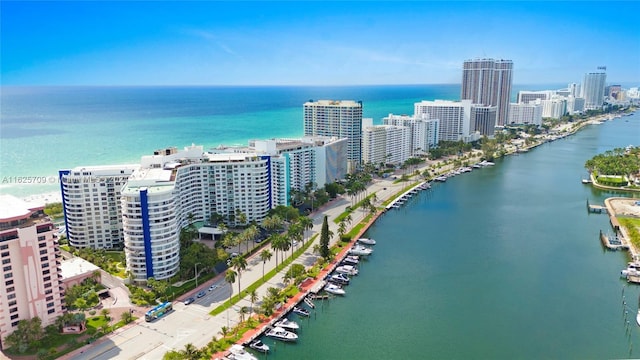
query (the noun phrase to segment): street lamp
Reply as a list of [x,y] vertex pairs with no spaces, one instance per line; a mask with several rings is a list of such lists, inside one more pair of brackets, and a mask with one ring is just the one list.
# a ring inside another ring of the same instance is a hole
[[195,273],[196,287],[197,289],[198,285],[198,276],[197,265],[201,264],[199,263],[195,263],[197,264],[194,264]]

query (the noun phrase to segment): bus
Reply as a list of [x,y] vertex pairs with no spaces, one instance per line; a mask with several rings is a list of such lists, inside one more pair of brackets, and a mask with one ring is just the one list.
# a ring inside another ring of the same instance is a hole
[[163,303],[158,305],[151,309],[145,313],[145,319],[148,323],[149,322],[153,321],[167,314],[171,311],[173,310],[172,307],[172,303],[170,302],[165,302]]

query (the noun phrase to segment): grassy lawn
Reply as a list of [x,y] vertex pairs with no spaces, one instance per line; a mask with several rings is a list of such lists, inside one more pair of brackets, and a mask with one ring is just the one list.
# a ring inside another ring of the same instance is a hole
[[631,243],[638,248],[640,248],[640,219],[635,218],[621,217],[617,217],[621,225],[625,227],[630,238]]

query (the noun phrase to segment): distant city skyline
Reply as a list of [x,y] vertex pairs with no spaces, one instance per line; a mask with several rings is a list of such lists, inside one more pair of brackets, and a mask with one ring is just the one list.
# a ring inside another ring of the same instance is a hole
[[607,83],[640,83],[640,36],[636,24],[640,1],[511,2],[507,1],[397,2],[231,2],[203,1],[183,3],[170,1],[118,2],[83,1],[69,2],[33,2],[1,1],[1,85],[368,85],[461,83],[463,60],[482,58],[507,59],[514,61],[513,84],[580,83],[585,73],[596,71],[598,66],[607,66]]

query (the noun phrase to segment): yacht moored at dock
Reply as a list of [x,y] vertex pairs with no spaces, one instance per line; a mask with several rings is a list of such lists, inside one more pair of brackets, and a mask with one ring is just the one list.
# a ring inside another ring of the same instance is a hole
[[280,327],[273,327],[275,328],[270,328],[264,335],[275,339],[278,340],[289,342],[294,342],[298,340],[298,335],[292,332],[286,330]]
[[275,328],[282,328],[288,331],[296,331],[300,328],[299,324],[286,318],[282,318],[281,320],[274,323]]

